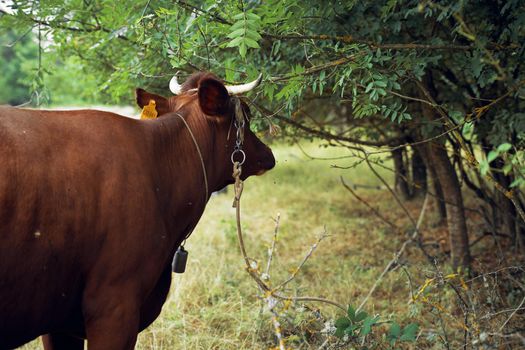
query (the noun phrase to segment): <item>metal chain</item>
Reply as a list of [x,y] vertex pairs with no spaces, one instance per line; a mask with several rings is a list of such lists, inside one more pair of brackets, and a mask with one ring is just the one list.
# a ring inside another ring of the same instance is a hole
[[[246,159],[246,155],[242,148],[244,137],[245,118],[243,109],[242,108],[241,101],[237,98],[234,99],[235,107],[235,112],[234,110],[235,116],[234,125],[236,129],[236,139],[234,149],[231,155],[231,160],[232,164],[239,163],[239,167],[243,165]],[[235,160],[236,155],[240,154],[240,159]]]

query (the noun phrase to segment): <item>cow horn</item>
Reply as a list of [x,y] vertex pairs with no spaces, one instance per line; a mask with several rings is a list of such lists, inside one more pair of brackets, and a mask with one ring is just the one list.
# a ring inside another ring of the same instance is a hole
[[172,93],[176,95],[180,94],[182,90],[182,86],[178,83],[176,74],[175,76],[173,76],[169,83],[169,88]]
[[255,88],[259,85],[262,79],[262,74],[261,72],[256,80],[252,81],[252,82],[240,85],[233,85],[229,86],[227,85],[225,86],[227,90],[230,95],[235,95],[250,91]]

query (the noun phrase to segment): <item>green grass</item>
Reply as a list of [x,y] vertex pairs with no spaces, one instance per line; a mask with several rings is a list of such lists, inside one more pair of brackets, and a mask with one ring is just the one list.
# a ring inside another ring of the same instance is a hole
[[[356,159],[322,160],[311,160],[296,146],[278,144],[272,146],[277,162],[275,169],[260,177],[251,178],[246,181],[242,199],[242,220],[248,254],[265,266],[277,213],[281,213],[281,225],[275,254],[270,275],[274,285],[286,278],[297,265],[325,228],[329,235],[320,245],[294,281],[289,286],[288,294],[319,296],[347,305],[358,305],[406,237],[393,232],[342,187],[339,177],[342,176],[353,184],[380,186],[380,182],[363,163],[351,169],[335,169],[332,165],[347,166]],[[240,350],[269,349],[276,346],[269,312],[261,307],[256,286],[245,271],[236,236],[235,212],[232,206],[233,190],[229,189],[228,193],[213,196],[201,220],[186,246],[190,253],[186,273],[174,275],[171,291],[161,315],[153,325],[139,335],[137,349],[231,349]],[[382,315],[382,319],[394,318],[403,324],[414,321],[434,332],[436,315],[430,306],[420,303],[410,303],[410,289],[406,275],[401,268],[388,274],[364,308],[370,313]],[[280,318],[288,346],[295,349],[316,349],[327,337],[319,333],[324,321],[339,316],[340,312],[331,305],[311,304],[293,304]],[[358,194],[376,207],[390,220],[409,232],[410,224],[387,190],[359,189]],[[432,270],[418,249],[414,247],[408,249],[402,259],[415,290],[419,287]],[[322,148],[316,143],[303,142],[302,147],[307,153],[316,157],[334,158],[349,155],[347,150],[333,148]],[[445,231],[443,227],[433,227],[436,221],[430,209],[422,226],[434,239]],[[448,320],[451,344],[462,335],[451,310]],[[414,200],[406,204],[413,217],[418,215],[422,201]],[[454,295],[448,294],[439,295],[441,304],[454,308]],[[383,169],[377,170],[392,184],[392,173]],[[430,341],[423,348],[442,348],[438,341]],[[34,343],[24,349],[34,349],[39,347]]]

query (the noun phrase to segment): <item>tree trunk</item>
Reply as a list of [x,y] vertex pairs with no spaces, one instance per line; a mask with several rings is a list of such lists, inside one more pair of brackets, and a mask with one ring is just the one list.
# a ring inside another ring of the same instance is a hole
[[428,174],[432,183],[434,199],[436,204],[438,215],[439,224],[443,223],[446,219],[446,211],[445,202],[441,185],[437,176],[430,153],[430,147],[428,143],[417,146],[428,171]]
[[411,198],[408,182],[407,175],[408,175],[407,170],[405,164],[403,160],[403,156],[404,148],[399,148],[392,151],[392,156],[394,164],[395,172],[395,188],[396,192],[400,195],[402,199],[407,200]]
[[452,265],[456,269],[459,267],[468,267],[471,260],[465,215],[461,190],[456,171],[452,165],[444,146],[440,144],[432,143],[430,151],[431,158],[435,167],[436,174],[443,191],[443,195],[446,201],[447,226],[448,226]]
[[443,191],[436,172],[435,167],[432,165],[428,167],[430,172],[430,176],[432,180],[435,195],[436,205],[438,210],[439,222],[442,223],[446,220],[447,216],[445,201]]
[[[517,244],[516,237],[516,210],[512,202],[499,191],[495,191],[496,213],[497,220],[496,227],[500,226],[502,233],[507,235],[512,239],[513,244]],[[497,182],[498,182],[505,188],[509,188],[511,181],[508,176],[498,172],[494,172],[494,176]],[[497,159],[492,163],[492,167],[496,169],[501,169],[505,163],[501,159]]]
[[412,178],[411,195],[416,197],[425,194],[427,190],[427,171],[426,166],[421,153],[418,147],[412,147],[413,151],[413,154],[411,158]]

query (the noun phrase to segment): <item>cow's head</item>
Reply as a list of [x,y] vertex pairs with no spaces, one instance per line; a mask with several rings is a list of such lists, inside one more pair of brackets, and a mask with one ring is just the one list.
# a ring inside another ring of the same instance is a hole
[[[211,73],[196,73],[189,77],[183,85],[179,85],[174,77],[170,83],[170,89],[176,95],[168,98],[149,93],[141,89],[136,89],[136,97],[139,107],[143,108],[151,100],[155,100],[158,114],[160,118],[176,118],[175,113],[180,113],[188,121],[194,132],[204,135],[211,144],[208,143],[208,150],[214,153],[209,157],[204,157],[212,160],[206,164],[207,168],[214,167],[210,171],[217,172],[222,179],[219,187],[233,182],[231,157],[236,141],[236,116],[241,112],[244,117],[244,136],[242,148],[247,158],[242,166],[242,176],[243,180],[252,175],[260,175],[274,167],[276,161],[271,151],[250,129],[250,112],[247,104],[235,95],[248,91],[256,87],[260,79],[248,84],[233,86],[226,86]],[[233,158],[240,161],[243,155],[238,154]]]

